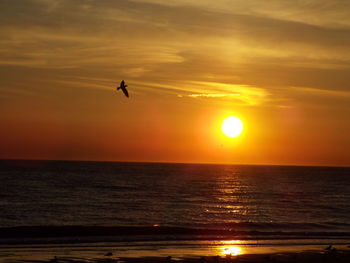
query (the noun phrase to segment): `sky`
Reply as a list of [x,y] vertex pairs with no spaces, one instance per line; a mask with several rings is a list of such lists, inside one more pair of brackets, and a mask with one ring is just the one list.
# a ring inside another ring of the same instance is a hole
[[[73,0],[2,0],[0,7],[0,158],[118,161],[220,163],[350,166],[350,2],[343,0],[272,0],[268,1],[252,0]],[[232,115],[241,118],[245,127],[240,137],[227,138],[220,129],[223,119]],[[130,98],[115,90],[122,78],[127,82]]]

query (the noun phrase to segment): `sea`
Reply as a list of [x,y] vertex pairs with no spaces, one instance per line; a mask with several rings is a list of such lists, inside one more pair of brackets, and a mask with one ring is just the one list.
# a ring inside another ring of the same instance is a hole
[[223,241],[238,242],[242,245],[258,246],[271,245],[278,246],[318,244],[350,245],[350,167],[269,166],[265,165],[231,165],[155,163],[65,161],[0,160],[0,245],[7,247],[12,245],[55,244],[110,244],[130,247],[134,244],[163,245],[175,244],[185,246],[191,244],[212,244]]

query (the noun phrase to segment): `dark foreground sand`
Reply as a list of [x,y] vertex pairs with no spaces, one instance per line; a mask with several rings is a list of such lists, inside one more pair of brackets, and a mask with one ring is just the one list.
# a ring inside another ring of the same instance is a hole
[[149,257],[151,258],[120,258],[119,260],[109,259],[105,259],[100,262],[115,262],[138,263],[167,263],[171,262],[182,263],[234,263],[242,262],[251,263],[267,263],[271,262],[275,263],[279,262],[292,263],[316,263],[329,262],[350,263],[350,251],[339,251],[336,253],[328,253],[306,252],[296,253],[274,254],[250,254],[235,256],[220,257],[218,256],[192,258],[174,259]]
[[174,258],[170,256],[166,257],[141,257],[137,258],[129,257],[117,257],[112,254],[114,253],[107,253],[104,255],[97,258],[85,257],[62,257],[56,256],[50,259],[23,259],[12,261],[0,261],[1,262],[18,262],[27,263],[32,262],[41,263],[45,262],[68,263],[85,263],[89,262],[94,263],[169,263],[243,263],[317,263],[350,263],[350,250],[338,250],[336,251],[320,251],[298,252],[279,253],[271,254],[248,254],[233,256],[230,255],[226,256],[214,256],[179,258]]

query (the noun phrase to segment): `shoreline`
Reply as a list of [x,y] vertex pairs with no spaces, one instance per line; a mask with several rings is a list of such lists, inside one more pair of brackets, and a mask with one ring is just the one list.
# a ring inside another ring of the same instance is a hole
[[319,240],[335,240],[350,240],[350,229],[349,224],[338,225],[302,224],[281,224],[283,223],[276,224],[242,222],[229,224],[225,228],[204,226],[192,227],[166,226],[155,225],[147,226],[105,226],[63,225],[0,227],[0,244],[25,244],[26,242],[33,243],[53,243],[57,242],[62,243],[88,243],[95,242],[148,241],[172,241],[233,240],[243,240],[247,242],[257,240],[298,240]]
[[19,247],[14,246],[0,247],[0,263],[15,262],[37,262],[87,263],[85,262],[143,263],[227,263],[244,262],[251,263],[266,262],[314,263],[327,262],[346,263],[350,262],[350,243],[342,245],[334,245],[327,250],[328,245],[242,245],[238,240],[233,240],[220,243],[197,243],[177,245],[167,243],[155,245],[129,244],[129,246],[120,246],[114,243],[108,244],[104,243],[73,245],[69,244],[63,245],[48,245],[39,247],[27,245]]

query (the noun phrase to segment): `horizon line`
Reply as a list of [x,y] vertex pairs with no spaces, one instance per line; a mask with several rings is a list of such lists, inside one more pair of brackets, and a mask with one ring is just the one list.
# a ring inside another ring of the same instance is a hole
[[191,165],[189,164],[198,165],[225,165],[248,166],[266,166],[301,167],[323,167],[328,168],[326,167],[333,168],[350,168],[350,165],[333,165],[329,164],[323,165],[319,165],[309,164],[311,165],[303,164],[279,164],[257,163],[226,163],[204,162],[187,162],[165,161],[147,161],[125,160],[89,160],[69,159],[71,160],[65,159],[51,159],[21,158],[0,158],[0,161],[31,161],[64,162],[88,162],[93,163],[91,162],[100,163],[141,163],[148,164],[146,163],[155,164],[186,164]]

